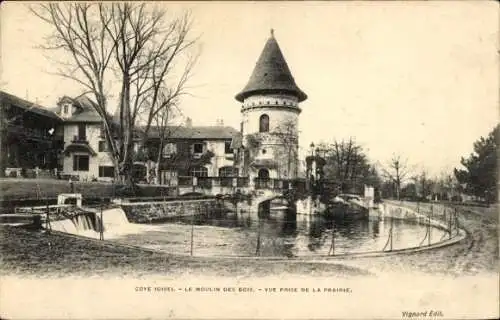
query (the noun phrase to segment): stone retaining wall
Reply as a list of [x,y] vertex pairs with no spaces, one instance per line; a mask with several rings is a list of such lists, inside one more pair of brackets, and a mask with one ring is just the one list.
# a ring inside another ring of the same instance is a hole
[[[458,227],[454,218],[451,212],[437,211],[432,215],[425,211],[421,212],[420,210],[406,207],[397,202],[384,201],[384,203],[379,205],[379,212],[382,217],[390,217],[396,219],[400,219],[411,220],[416,221],[421,224],[429,224],[435,227],[447,231],[456,231]],[[449,223],[451,218],[451,224]]]
[[186,200],[163,202],[165,201],[151,202],[122,203],[121,206],[128,218],[129,222],[138,223],[149,223],[177,217],[188,216],[203,213],[213,213],[221,210],[220,203],[215,199],[204,199],[200,200]]

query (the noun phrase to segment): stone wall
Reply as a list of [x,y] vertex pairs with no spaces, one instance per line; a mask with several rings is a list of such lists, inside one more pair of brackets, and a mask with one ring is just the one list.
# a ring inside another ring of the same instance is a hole
[[122,203],[121,206],[125,212],[129,221],[135,223],[149,223],[157,221],[162,221],[177,217],[190,216],[202,213],[214,213],[221,209],[220,203],[215,199],[204,199],[200,200],[170,201],[146,202]]
[[440,229],[448,231],[457,229],[456,221],[452,211],[451,210],[447,213],[444,211],[440,211],[436,210],[433,214],[429,214],[430,212],[423,211],[419,208],[410,208],[404,205],[404,203],[388,201],[384,201],[384,203],[379,205],[379,212],[381,216],[396,219],[412,220],[424,225],[429,223],[433,226]]

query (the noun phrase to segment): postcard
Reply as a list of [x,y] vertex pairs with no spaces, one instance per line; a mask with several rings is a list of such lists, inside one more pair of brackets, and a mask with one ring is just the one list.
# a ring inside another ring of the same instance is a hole
[[12,2],[0,5],[1,23],[0,126],[0,317],[7,319],[434,319],[497,319],[499,315],[498,167],[499,141],[499,62],[498,5],[492,1],[399,1],[153,2]]

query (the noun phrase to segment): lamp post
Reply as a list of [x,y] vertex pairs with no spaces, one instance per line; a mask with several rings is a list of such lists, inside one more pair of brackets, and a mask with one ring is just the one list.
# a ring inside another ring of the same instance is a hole
[[310,148],[311,152],[311,156],[313,156],[314,158],[315,154],[315,144],[312,142],[311,141]]

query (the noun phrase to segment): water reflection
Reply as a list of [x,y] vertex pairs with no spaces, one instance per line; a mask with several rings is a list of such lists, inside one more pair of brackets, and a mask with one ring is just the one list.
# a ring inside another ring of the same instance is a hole
[[[387,242],[392,224],[393,232],[393,249],[399,249],[418,246],[426,235],[426,226],[407,221],[374,218],[348,221],[336,220],[322,216],[296,215],[292,208],[286,209],[272,209],[266,212],[254,213],[241,211],[235,212],[202,213],[193,217],[184,217],[158,225],[156,229],[140,234],[129,235],[119,240],[125,242],[178,253],[190,253],[192,231],[194,255],[288,256],[327,255],[333,251],[337,254],[373,251],[380,251]],[[431,234],[433,243],[439,241],[444,232],[434,228]]]

